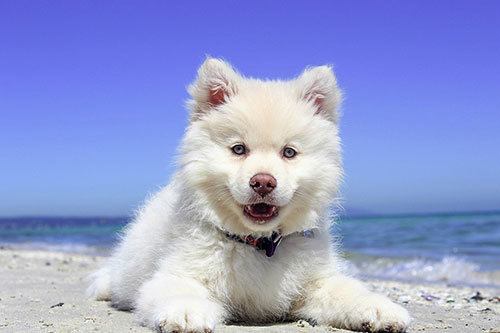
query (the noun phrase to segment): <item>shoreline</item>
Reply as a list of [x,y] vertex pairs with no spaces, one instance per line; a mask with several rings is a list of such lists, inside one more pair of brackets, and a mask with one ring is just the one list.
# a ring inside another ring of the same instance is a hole
[[[490,270],[483,270],[473,267],[476,263],[459,257],[451,256],[444,257],[439,260],[411,257],[381,256],[349,251],[341,251],[340,255],[348,264],[348,272],[362,280],[369,281],[391,281],[409,284],[419,284],[423,285],[446,284],[447,286],[460,288],[462,287],[494,289],[500,290],[500,269]],[[28,243],[0,243],[0,250],[27,252],[62,253],[71,256],[87,256],[105,259],[111,255],[113,246],[91,246],[83,244],[58,245],[43,243],[38,244]],[[430,278],[424,274],[429,271],[441,271],[440,275]],[[394,265],[405,266],[402,271],[398,272]],[[466,272],[465,276],[457,279],[455,274]],[[386,275],[386,270],[392,273]],[[418,270],[419,274],[415,274]]]
[[[0,252],[0,330],[31,332],[88,332],[92,331],[115,332],[127,331],[132,332],[152,332],[148,329],[140,326],[135,321],[132,313],[114,310],[107,303],[87,299],[85,295],[86,276],[104,262],[106,257],[66,253],[8,249],[3,247]],[[363,279],[368,286],[375,291],[386,295],[409,310],[414,319],[408,332],[476,332],[500,332],[500,292],[499,288],[455,286],[437,283],[413,283],[387,280]],[[313,327],[304,321],[289,323],[281,323],[268,326],[245,326],[221,325],[216,328],[216,332],[351,332],[322,326]]]

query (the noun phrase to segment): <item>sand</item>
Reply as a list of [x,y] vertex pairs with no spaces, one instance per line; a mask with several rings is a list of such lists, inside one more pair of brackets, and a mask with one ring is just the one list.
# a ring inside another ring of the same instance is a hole
[[[7,332],[152,332],[148,329],[140,326],[135,321],[132,313],[114,310],[107,303],[90,300],[85,297],[86,276],[103,262],[106,258],[49,252],[22,251],[7,249],[0,249],[0,331]],[[426,284],[422,285],[388,281],[367,281],[371,288],[387,295],[397,302],[404,305],[415,318],[408,332],[500,332],[500,291],[488,288],[451,287],[444,284]],[[319,326],[313,327],[306,322],[300,322],[262,326],[218,326],[216,332],[350,332],[345,330]]]

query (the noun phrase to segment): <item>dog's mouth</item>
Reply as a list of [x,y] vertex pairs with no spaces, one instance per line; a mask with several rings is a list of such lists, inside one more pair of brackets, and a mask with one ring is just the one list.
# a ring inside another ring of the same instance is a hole
[[250,218],[254,222],[259,224],[263,224],[268,222],[278,215],[279,207],[277,206],[264,203],[253,204],[245,205],[243,210],[245,215]]

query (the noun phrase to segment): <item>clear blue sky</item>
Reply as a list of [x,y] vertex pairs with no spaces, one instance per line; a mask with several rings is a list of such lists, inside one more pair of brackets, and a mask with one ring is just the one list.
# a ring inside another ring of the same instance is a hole
[[185,86],[194,78],[196,69],[207,54],[226,58],[245,74],[256,77],[291,78],[308,65],[332,63],[346,94],[342,122],[346,175],[343,191],[345,206],[378,213],[500,209],[500,1],[245,1],[0,1],[0,215],[118,215],[130,213],[146,195],[167,182],[173,170],[172,161],[187,118],[183,105],[186,98]]

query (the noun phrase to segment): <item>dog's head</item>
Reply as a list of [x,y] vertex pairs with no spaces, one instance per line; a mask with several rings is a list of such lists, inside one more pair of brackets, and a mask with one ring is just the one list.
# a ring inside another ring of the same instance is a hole
[[199,68],[197,80],[188,88],[192,98],[188,103],[191,113],[190,123],[182,144],[181,160],[183,175],[190,186],[197,191],[210,206],[220,227],[236,234],[267,234],[278,229],[285,234],[315,227],[336,194],[341,176],[341,158],[337,124],[338,118],[338,108],[341,98],[331,67],[323,66],[306,69],[298,78],[290,81],[264,81],[246,78],[237,73],[230,65],[221,60],[210,58]]

